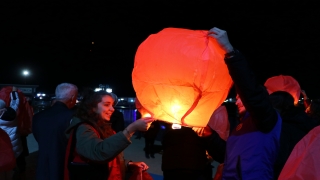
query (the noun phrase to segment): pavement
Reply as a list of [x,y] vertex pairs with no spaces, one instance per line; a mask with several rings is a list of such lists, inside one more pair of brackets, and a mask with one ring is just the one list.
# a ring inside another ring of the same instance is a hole
[[[155,141],[155,148],[157,153],[155,154],[155,158],[149,158],[149,159],[145,157],[144,148],[144,146],[145,142],[143,137],[139,138],[138,139],[136,134],[131,138],[132,144],[127,147],[124,151],[124,155],[125,159],[129,159],[133,161],[142,161],[146,163],[149,167],[148,172],[153,178],[155,180],[162,180],[163,176],[161,168],[161,161],[162,157],[161,152],[161,142],[159,141]],[[30,134],[27,138],[28,146],[30,154],[26,159],[27,163],[26,178],[27,176],[26,180],[35,180],[35,172],[37,164],[36,162],[38,153],[38,145],[34,138],[32,134]],[[212,164],[214,166],[213,171],[213,175],[215,174],[216,168],[218,165],[218,163],[214,161]]]

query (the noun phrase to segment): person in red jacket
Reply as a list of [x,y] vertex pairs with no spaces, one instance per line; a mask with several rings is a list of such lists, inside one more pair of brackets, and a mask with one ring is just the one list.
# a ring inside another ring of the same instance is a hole
[[[13,169],[15,168],[16,164],[16,159],[14,155],[13,147],[11,143],[11,140],[8,134],[4,130],[0,128],[0,175],[0,179],[3,180],[11,180],[13,175]],[[4,101],[0,100],[0,119],[10,121],[16,117],[16,114],[14,110],[7,107],[3,107],[4,103]]]

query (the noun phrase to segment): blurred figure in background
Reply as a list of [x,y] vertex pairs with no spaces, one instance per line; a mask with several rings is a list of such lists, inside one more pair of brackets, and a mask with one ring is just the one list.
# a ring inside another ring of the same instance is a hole
[[[1,146],[0,153],[0,179],[3,180],[12,180],[13,172],[13,170],[16,164],[16,159],[14,155],[13,147],[9,136],[4,130],[0,128],[0,148]],[[0,120],[5,112],[3,112],[3,110],[7,108],[1,108],[1,101],[0,104]]]
[[114,105],[113,103],[114,111],[111,116],[110,121],[112,124],[112,129],[116,132],[123,131],[125,128],[124,116],[122,112],[121,112],[117,109],[114,107],[116,106],[118,102],[118,98],[116,94],[112,93],[110,93],[112,96],[114,100]]
[[316,120],[315,120],[307,115],[304,108],[299,105],[299,100],[301,93],[304,97],[304,102],[306,106],[310,105],[309,99],[306,95],[305,91],[301,90],[299,82],[291,76],[287,75],[277,75],[279,76],[274,76],[267,79],[264,85],[269,93],[270,94],[269,98],[273,106],[279,113],[282,119],[282,123],[280,139],[280,144],[279,153],[274,166],[274,179],[277,179],[294,146],[312,129],[317,125]]
[[305,111],[310,117],[314,119],[319,123],[320,123],[320,100],[318,99],[316,99],[310,100],[307,95],[305,91],[303,90],[301,90],[302,96],[303,94],[304,101],[303,101],[304,103]]
[[70,124],[70,122],[74,114],[74,110],[72,109],[76,103],[78,93],[78,89],[76,85],[68,83],[62,83],[57,86],[55,92],[55,103],[51,107],[40,112],[34,115],[33,120],[32,128],[34,137],[38,143],[39,147],[39,152],[37,164],[36,177],[37,180],[43,180],[47,179],[54,180],[59,180],[63,179],[64,167],[64,161],[67,144],[68,141],[65,135],[65,131]]
[[[6,108],[6,113],[3,112],[1,115],[0,124],[0,128],[4,130],[9,136],[12,144],[17,164],[16,168],[14,169],[15,173],[14,171],[15,176],[19,176],[18,180],[19,179],[24,177],[20,177],[20,174],[25,171],[25,163],[23,167],[21,164],[20,159],[25,157],[22,153],[23,152],[23,148],[20,135],[18,128],[19,124],[17,116],[19,107],[20,101],[16,87],[12,87],[12,91],[9,95],[10,103],[10,107]],[[1,109],[5,108],[6,104],[4,100],[0,99],[0,109]]]
[[278,179],[278,177],[281,171],[292,151],[296,144],[311,130],[317,126],[317,122],[306,114],[304,110],[298,107],[294,103],[294,99],[292,95],[287,92],[283,91],[277,91],[270,94],[270,100],[274,108],[279,112],[282,119],[282,123],[280,140],[280,144],[279,153],[274,166],[274,179]]
[[146,158],[155,158],[155,153],[154,144],[159,131],[160,131],[160,125],[159,121],[153,121],[151,124],[151,125],[148,130],[144,133],[145,142],[145,146],[144,151],[145,149],[145,154]]

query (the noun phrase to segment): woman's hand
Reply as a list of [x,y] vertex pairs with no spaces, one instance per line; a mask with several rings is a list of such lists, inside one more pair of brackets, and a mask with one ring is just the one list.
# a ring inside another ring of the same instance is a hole
[[140,131],[147,131],[151,124],[155,119],[150,117],[144,117],[146,118],[142,118],[135,121],[128,126],[127,129],[131,134],[131,132]]
[[144,117],[146,118],[142,118],[137,120],[132,123],[126,128],[125,128],[123,132],[124,134],[128,139],[129,140],[136,131],[147,131],[151,124],[155,119],[150,117]]
[[142,162],[129,162],[129,166],[134,166],[141,167],[143,171],[145,171],[149,168],[146,163]]
[[211,128],[207,125],[208,126],[201,128],[195,127],[191,128],[196,132],[199,137],[207,137],[211,135],[212,133],[212,132]]

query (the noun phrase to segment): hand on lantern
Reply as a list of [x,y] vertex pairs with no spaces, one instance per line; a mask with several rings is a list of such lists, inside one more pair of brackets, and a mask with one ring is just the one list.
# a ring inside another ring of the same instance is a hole
[[211,29],[210,29],[208,33],[208,35],[214,38],[220,46],[220,48],[221,48],[226,52],[224,53],[228,53],[232,51],[233,51],[233,47],[229,41],[227,33],[225,30],[222,30],[216,27],[215,27]]
[[192,130],[196,132],[198,136],[200,136],[201,138],[204,128],[202,127],[192,127]]
[[207,125],[206,127],[200,127],[202,128],[196,127],[191,128],[198,134],[198,136],[202,137],[206,137],[211,135],[212,133],[212,132],[211,128]]
[[147,131],[151,124],[155,119],[151,117],[144,117],[146,118],[142,118],[137,120],[129,125],[127,128],[130,132],[135,131]]
[[129,162],[129,166],[135,166],[143,168],[142,169],[142,171],[145,171],[149,168],[146,163],[142,162]]

